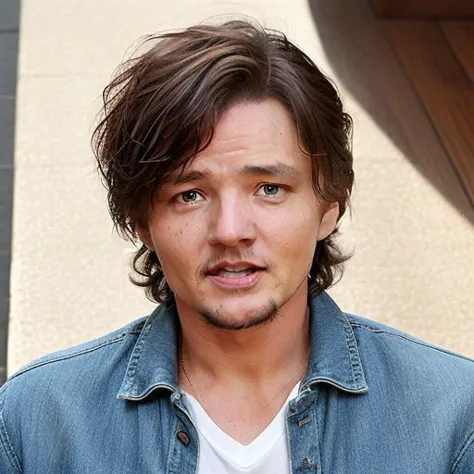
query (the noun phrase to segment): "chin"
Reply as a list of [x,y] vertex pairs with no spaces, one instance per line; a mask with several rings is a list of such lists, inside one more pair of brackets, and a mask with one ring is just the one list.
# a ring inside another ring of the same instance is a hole
[[265,303],[258,305],[246,305],[241,303],[228,308],[224,303],[214,307],[202,307],[198,311],[208,324],[219,329],[230,330],[241,330],[265,325],[274,320],[278,313],[279,308],[277,304],[273,299],[269,299]]

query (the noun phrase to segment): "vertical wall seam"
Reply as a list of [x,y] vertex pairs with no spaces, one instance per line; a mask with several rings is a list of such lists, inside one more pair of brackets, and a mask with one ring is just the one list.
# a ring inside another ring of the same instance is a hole
[[12,235],[13,202],[14,154],[14,142],[16,91],[16,86],[18,78],[18,64],[20,11],[21,5],[20,0],[3,3],[0,13],[3,17],[0,29],[0,37],[7,35],[16,36],[16,41],[13,45],[13,52],[11,43],[4,42],[0,47],[0,53],[2,57],[0,63],[0,76],[8,78],[7,87],[12,79],[14,83],[13,90],[1,90],[0,101],[3,110],[0,110],[0,241],[0,387],[5,381],[7,376],[8,324],[10,308],[10,282]]

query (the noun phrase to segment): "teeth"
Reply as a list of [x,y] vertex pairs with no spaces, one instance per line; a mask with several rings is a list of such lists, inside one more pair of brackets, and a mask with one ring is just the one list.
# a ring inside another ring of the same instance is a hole
[[228,268],[224,267],[226,268],[222,268],[222,270],[233,273],[237,273],[242,272],[249,270],[248,268],[243,268],[239,269],[235,268]]
[[245,269],[239,270],[223,268],[219,270],[218,274],[221,275],[228,275],[241,276],[245,276],[249,274],[254,270],[250,269]]

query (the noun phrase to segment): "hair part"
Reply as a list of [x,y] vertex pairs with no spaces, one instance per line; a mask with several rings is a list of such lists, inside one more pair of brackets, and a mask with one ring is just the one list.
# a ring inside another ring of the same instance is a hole
[[[108,193],[109,211],[117,231],[126,239],[137,241],[136,227],[146,225],[156,190],[174,171],[182,169],[211,142],[215,128],[222,115],[234,105],[241,102],[256,102],[271,98],[277,99],[290,113],[294,121],[301,150],[312,159],[313,187],[317,196],[324,201],[339,203],[339,221],[348,206],[354,178],[351,145],[352,120],[344,110],[336,89],[308,56],[288,40],[284,34],[246,21],[230,21],[218,26],[199,25],[175,32],[169,32],[148,37],[143,44],[151,46],[146,52],[125,62],[103,93],[102,117],[93,134],[92,143],[98,166]],[[335,283],[342,275],[342,265],[350,256],[344,255],[335,242],[336,230],[317,245],[310,273],[309,290],[312,295],[317,295]],[[136,252],[132,265],[139,278],[131,278],[133,283],[146,289],[147,296],[154,302],[169,304],[174,298],[155,252],[142,245]]]

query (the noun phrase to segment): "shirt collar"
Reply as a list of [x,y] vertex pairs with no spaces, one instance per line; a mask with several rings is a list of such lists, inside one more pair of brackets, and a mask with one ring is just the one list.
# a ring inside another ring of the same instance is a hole
[[160,305],[153,312],[146,321],[134,346],[121,387],[116,398],[131,400],[139,400],[143,399],[156,389],[165,389],[172,392],[177,391],[178,368],[177,363],[178,340],[181,329],[178,316],[175,308],[167,309],[164,305]]
[[311,330],[311,346],[310,359],[307,373],[302,383],[302,389],[318,383],[328,383],[342,390],[352,393],[366,393],[368,389],[359,353],[359,348],[351,325],[346,316],[328,294],[324,292],[315,298],[310,298]]
[[[352,393],[364,393],[368,391],[360,358],[358,346],[351,326],[345,315],[327,293],[322,292],[318,297],[310,299],[311,328],[311,346],[310,359],[307,373],[302,383],[302,389],[318,383],[328,383],[342,390]],[[177,361],[178,341],[180,330],[179,319],[175,308],[167,309],[163,305],[156,308],[146,321],[134,346],[121,387],[117,395],[119,399],[142,400],[155,390],[163,389],[173,392],[178,390],[177,384],[178,372]]]

